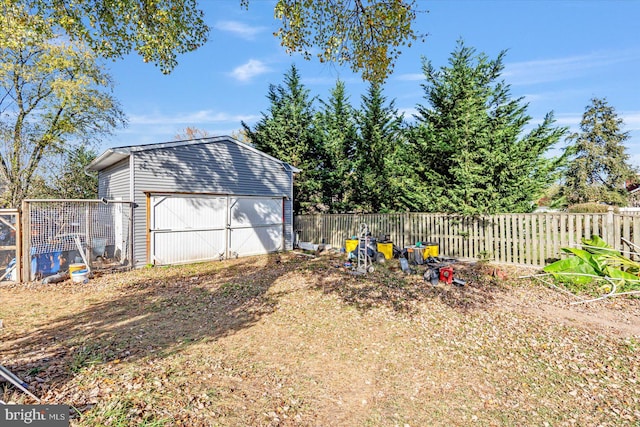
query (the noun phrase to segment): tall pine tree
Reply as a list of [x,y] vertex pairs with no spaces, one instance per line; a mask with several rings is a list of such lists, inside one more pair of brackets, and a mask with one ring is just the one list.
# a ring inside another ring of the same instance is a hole
[[403,116],[396,110],[394,100],[388,103],[379,84],[372,83],[369,87],[367,93],[362,96],[362,104],[357,116],[358,136],[356,143],[353,170],[353,191],[351,197],[351,208],[369,213],[390,212],[402,209],[402,190],[401,181],[406,172],[402,170],[401,153],[401,147],[404,142],[403,129]]
[[449,66],[436,70],[426,58],[422,64],[427,83],[422,84],[428,106],[418,105],[417,124],[410,134],[411,141],[418,158],[414,169],[427,186],[424,191],[429,199],[424,206],[425,210],[471,214],[530,211],[536,198],[555,180],[562,158],[547,158],[547,153],[566,131],[565,128],[554,127],[552,114],[548,114],[542,123],[525,135],[524,129],[531,119],[526,113],[527,105],[522,103],[522,98],[511,98],[509,85],[499,79],[502,72],[505,52],[501,52],[495,60],[491,60],[484,54],[477,55],[475,49],[466,47],[461,40],[449,59]]
[[322,199],[325,210],[330,213],[341,213],[350,211],[349,200],[353,191],[352,178],[352,173],[357,133],[355,122],[355,112],[349,101],[344,82],[338,80],[332,90],[328,102],[320,100],[322,108],[317,118],[317,124],[320,138],[323,146],[321,162],[322,180]]
[[247,136],[257,149],[288,163],[302,171],[296,175],[294,182],[294,212],[298,214],[303,213],[312,213],[321,210],[321,188],[322,184],[320,162],[322,148],[317,137],[314,122],[315,111],[313,105],[314,99],[310,97],[309,90],[304,87],[300,80],[300,76],[296,67],[292,65],[291,69],[284,75],[284,83],[280,85],[270,85],[267,97],[271,103],[267,113],[262,113],[262,117],[252,130],[244,121],[242,125]]
[[567,139],[570,145],[565,150],[571,157],[563,189],[563,193],[570,204],[590,202],[603,202],[622,206],[626,204],[627,198],[625,186],[626,181],[635,178],[636,172],[629,163],[629,156],[625,150],[624,142],[629,138],[628,132],[622,132],[623,122],[617,115],[614,108],[607,103],[606,99],[593,98],[590,105],[586,107],[580,125],[580,132],[573,133]]

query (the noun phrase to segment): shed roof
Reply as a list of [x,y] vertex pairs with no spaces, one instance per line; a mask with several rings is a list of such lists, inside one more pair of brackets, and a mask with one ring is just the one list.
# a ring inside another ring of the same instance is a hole
[[86,168],[87,171],[99,171],[111,166],[128,157],[134,152],[138,152],[158,149],[179,147],[189,145],[218,143],[221,142],[229,142],[234,143],[243,148],[251,151],[283,165],[287,169],[295,173],[301,172],[299,169],[285,162],[267,154],[247,144],[241,142],[229,136],[217,136],[210,137],[161,143],[134,145],[110,148],[92,161]]

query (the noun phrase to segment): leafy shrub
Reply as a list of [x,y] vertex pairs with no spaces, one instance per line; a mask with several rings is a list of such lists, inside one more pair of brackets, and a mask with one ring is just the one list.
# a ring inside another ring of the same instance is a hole
[[[582,238],[583,248],[562,248],[563,252],[575,255],[558,261],[544,267],[543,271],[552,274],[556,280],[566,284],[573,291],[589,291],[608,292],[612,290],[612,286],[615,282],[618,291],[633,291],[640,290],[640,264],[622,255],[620,251],[613,248],[598,236],[594,235],[591,239]],[[608,282],[603,285],[602,280]],[[594,290],[593,284],[597,286]]]
[[619,213],[619,208],[616,206],[612,206],[604,204],[598,203],[583,203],[581,204],[577,204],[569,206],[566,210],[570,213],[607,213],[609,208],[613,207],[615,213]]

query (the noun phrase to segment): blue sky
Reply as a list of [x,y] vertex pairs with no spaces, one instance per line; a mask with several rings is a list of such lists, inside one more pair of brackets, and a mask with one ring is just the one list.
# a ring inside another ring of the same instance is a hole
[[[411,118],[417,104],[427,105],[423,97],[422,58],[428,58],[435,67],[445,66],[459,39],[494,59],[501,50],[507,50],[503,79],[510,84],[513,97],[523,96],[532,117],[531,126],[539,123],[546,113],[553,111],[558,124],[576,130],[584,110],[593,97],[606,98],[623,120],[631,137],[626,146],[633,165],[640,166],[640,39],[637,20],[640,15],[640,1],[481,1],[419,1],[424,12],[419,14],[415,29],[428,34],[424,43],[417,43],[404,51],[384,87],[384,94],[395,101],[398,109]],[[132,55],[107,65],[116,83],[115,93],[128,117],[129,125],[103,141],[98,151],[117,146],[171,141],[188,126],[204,130],[214,135],[228,134],[241,128],[240,122],[255,123],[270,105],[266,97],[269,83],[279,84],[293,63],[298,67],[304,85],[316,96],[326,100],[337,78],[346,82],[352,105],[358,107],[367,84],[347,68],[307,61],[298,55],[288,56],[272,33],[279,27],[273,16],[274,0],[251,0],[249,10],[241,9],[239,0],[199,0],[211,29],[210,41],[197,51],[181,56],[177,68],[169,75],[162,75],[157,68]]]

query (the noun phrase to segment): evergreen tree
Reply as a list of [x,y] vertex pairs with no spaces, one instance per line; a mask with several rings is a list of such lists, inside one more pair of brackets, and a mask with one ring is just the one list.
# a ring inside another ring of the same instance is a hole
[[355,112],[349,101],[343,81],[337,81],[327,102],[321,101],[322,109],[317,118],[319,134],[323,144],[321,169],[322,173],[322,201],[327,213],[343,213],[351,210],[349,203],[350,195],[353,190],[352,179],[352,172],[357,134],[355,123]]
[[302,85],[297,68],[293,64],[291,68],[284,76],[284,85],[270,85],[267,97],[271,103],[267,113],[262,113],[262,117],[252,130],[246,123],[242,122],[243,129],[253,145],[258,149],[283,161],[301,170],[294,179],[294,212],[298,214],[318,212],[321,206],[321,192],[320,167],[321,149],[314,125],[314,114],[313,100],[309,95],[309,90]]
[[406,175],[401,160],[401,147],[403,143],[403,116],[398,113],[393,100],[385,106],[387,101],[382,92],[382,87],[378,84],[372,83],[366,94],[362,96],[362,105],[357,117],[357,123],[359,134],[356,142],[353,168],[354,172],[352,200],[352,207],[362,211],[372,213],[396,211],[402,208],[401,185],[402,177]]
[[614,108],[608,105],[606,99],[593,98],[590,105],[586,107],[580,125],[580,132],[574,133],[567,138],[569,145],[565,151],[572,157],[567,171],[563,192],[570,204],[593,202],[603,202],[622,206],[626,204],[627,198],[625,186],[626,181],[635,178],[636,171],[629,163],[629,156],[625,150],[624,142],[629,138],[628,132],[622,132],[623,122],[617,115]]
[[523,131],[531,119],[526,113],[527,105],[522,103],[522,98],[511,98],[509,85],[499,79],[502,71],[505,52],[501,52],[495,60],[491,60],[484,54],[476,55],[476,51],[459,42],[449,61],[449,66],[436,71],[428,60],[424,60],[423,66],[426,82],[423,86],[428,107],[418,105],[417,126],[411,131],[411,142],[417,159],[413,168],[425,185],[425,210],[474,214],[508,212],[525,212],[533,209],[535,201],[556,178],[562,158],[546,158],[547,151],[567,132],[565,128],[554,127],[553,114],[548,114],[542,123],[525,135]]

